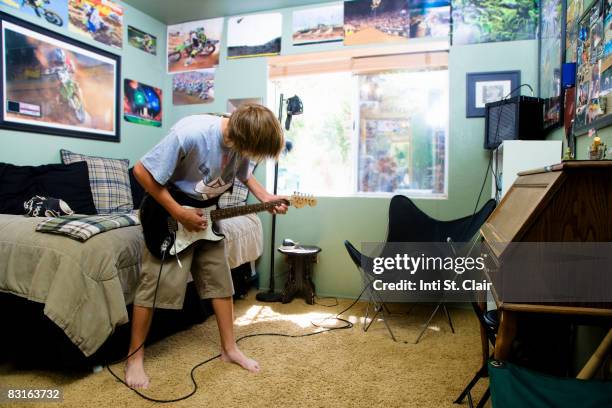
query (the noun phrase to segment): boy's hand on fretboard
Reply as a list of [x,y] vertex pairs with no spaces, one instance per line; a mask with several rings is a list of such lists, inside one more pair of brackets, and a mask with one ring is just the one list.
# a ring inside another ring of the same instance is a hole
[[[288,210],[288,206],[287,203],[283,202],[283,203],[276,206],[268,210],[269,213],[274,214],[286,214]],[[284,196],[272,195],[271,194],[262,202],[268,202],[282,200],[286,200],[288,203],[288,198]]]

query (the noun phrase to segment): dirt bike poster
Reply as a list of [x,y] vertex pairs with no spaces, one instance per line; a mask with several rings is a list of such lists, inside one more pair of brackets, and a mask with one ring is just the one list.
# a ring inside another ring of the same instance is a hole
[[70,31],[83,35],[109,46],[121,49],[123,41],[123,24],[124,8],[116,2],[109,0],[69,0],[69,27]]
[[339,3],[320,7],[313,7],[293,11],[293,46],[343,41],[344,36],[343,22],[344,18],[344,7],[343,3]]
[[219,63],[220,48],[220,44],[223,28],[223,18],[210,19],[195,21],[168,26],[167,33],[167,68],[169,73],[193,71],[216,67]]
[[68,21],[68,0],[0,0],[0,5],[5,5],[17,9],[23,13],[40,19],[58,27],[65,27]]
[[173,75],[173,105],[186,105],[210,103],[214,101],[214,89],[215,69],[211,68],[204,70],[180,73]]
[[156,127],[162,127],[162,90],[158,88],[143,84],[137,81],[128,79],[124,79],[124,119],[129,122],[137,124],[146,125]]
[[128,42],[131,46],[153,55],[157,55],[157,38],[151,34],[150,34],[131,26],[128,26]]
[[1,75],[2,108],[0,112],[0,127],[16,130],[119,142],[119,99],[120,91],[119,84],[121,60],[118,56],[29,23],[4,13],[0,13],[0,28],[2,36],[1,50],[2,54]]
[[241,106],[245,104],[262,104],[262,99],[260,98],[234,98],[232,99],[228,99],[226,106],[226,113],[232,113],[236,110]]
[[265,14],[256,14],[229,18],[228,23],[228,36],[227,40],[228,54],[228,59],[252,57],[271,56],[280,54],[281,48],[282,26],[282,14],[278,13],[267,13]]

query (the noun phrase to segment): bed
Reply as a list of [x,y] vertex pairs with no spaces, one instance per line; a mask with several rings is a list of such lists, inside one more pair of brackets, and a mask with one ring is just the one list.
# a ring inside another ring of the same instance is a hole
[[[144,244],[140,226],[125,227],[99,234],[82,243],[63,236],[36,232],[35,227],[42,219],[21,216],[0,214],[0,291],[11,298],[10,302],[19,302],[14,297],[36,303],[48,319],[63,332],[74,346],[85,356],[92,356],[110,337],[119,328],[129,322],[129,305],[133,301],[140,268],[140,260]],[[261,222],[256,215],[248,215],[221,221],[219,227],[226,237],[227,251],[231,269],[249,264],[261,255],[263,248],[263,235]],[[14,326],[19,317],[18,310],[11,314]],[[193,302],[192,298],[185,302]]]

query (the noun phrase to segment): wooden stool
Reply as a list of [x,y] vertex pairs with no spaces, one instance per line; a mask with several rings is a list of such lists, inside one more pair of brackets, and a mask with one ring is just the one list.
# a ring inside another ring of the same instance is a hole
[[297,246],[295,247],[279,247],[278,251],[286,256],[286,261],[289,265],[289,273],[282,296],[282,303],[288,303],[292,301],[297,294],[303,296],[307,304],[314,305],[315,289],[312,280],[312,265],[317,262],[318,254],[322,249],[315,246]]

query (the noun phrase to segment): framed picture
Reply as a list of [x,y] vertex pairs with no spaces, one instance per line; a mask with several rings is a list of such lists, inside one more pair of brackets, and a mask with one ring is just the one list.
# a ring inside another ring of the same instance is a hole
[[501,72],[471,73],[467,73],[466,108],[466,117],[484,117],[485,113],[485,104],[495,102],[515,95],[521,92],[517,89],[520,85],[520,71],[499,71]]
[[0,67],[2,104],[0,111],[0,127],[14,130],[120,142],[120,74],[121,60],[118,56],[26,22],[4,13],[0,13],[0,36],[2,59]]
[[578,25],[577,53],[576,78],[576,101],[574,125],[574,133],[578,135],[585,134],[591,129],[598,129],[612,125],[612,96],[612,31],[608,27],[612,22],[610,6],[610,1],[600,2],[596,1],[584,14]]
[[563,90],[561,84],[561,78],[562,64],[565,59],[565,22],[566,14],[563,7],[564,0],[542,0],[540,9],[539,62],[538,82],[539,88],[539,97],[544,100],[544,110],[543,127],[545,131],[561,126],[563,122]]

